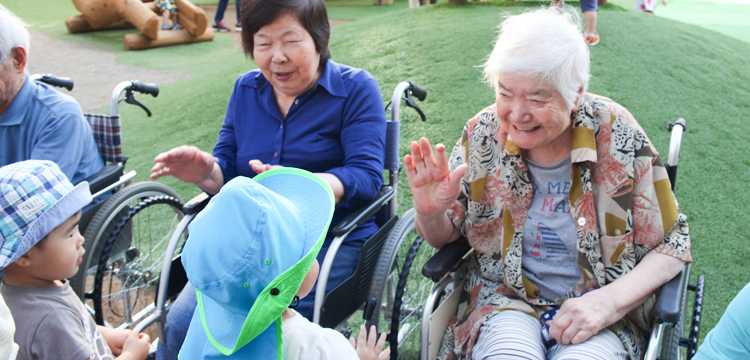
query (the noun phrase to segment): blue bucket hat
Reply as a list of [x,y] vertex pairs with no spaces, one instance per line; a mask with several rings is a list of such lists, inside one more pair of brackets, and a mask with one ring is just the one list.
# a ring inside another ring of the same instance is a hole
[[238,177],[226,183],[191,223],[188,229],[190,236],[182,252],[182,261],[191,284],[196,288],[197,306],[179,355],[179,359],[227,359],[282,358],[281,315],[292,301],[321,248],[333,215],[335,200],[330,186],[317,176],[309,172],[293,168],[279,168],[262,173],[253,179]]
[[43,160],[29,160],[0,167],[0,233],[2,244],[0,251],[0,271],[23,255],[54,229],[63,223],[92,201],[87,181],[83,182],[74,187],[55,162]]

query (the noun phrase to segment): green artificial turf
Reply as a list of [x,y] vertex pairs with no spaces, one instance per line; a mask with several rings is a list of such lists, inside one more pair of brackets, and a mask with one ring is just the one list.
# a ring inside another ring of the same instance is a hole
[[[659,150],[666,155],[669,136],[665,124],[682,116],[687,120],[676,193],[684,212],[689,216],[694,261],[693,274],[706,274],[707,285],[702,336],[715,325],[729,301],[750,279],[747,261],[750,256],[750,229],[745,224],[750,215],[750,194],[746,186],[750,168],[747,142],[750,137],[750,44],[683,22],[631,11],[610,4],[600,9],[598,30],[603,41],[591,49],[592,76],[589,91],[617,100],[634,114]],[[459,6],[446,3],[408,10],[404,0],[391,7],[373,7],[369,1],[349,0],[328,0],[332,19],[355,20],[333,28],[330,44],[334,60],[370,71],[380,83],[385,101],[391,97],[394,86],[402,80],[411,80],[429,89],[427,99],[421,105],[429,120],[421,123],[415,113],[404,107],[401,144],[402,158],[410,142],[426,135],[433,143],[443,142],[451,149],[467,119],[494,101],[491,89],[482,82],[479,66],[491,49],[501,12],[517,13],[540,3],[475,3]],[[4,4],[32,24],[31,28],[56,38],[90,43],[116,54],[118,62],[136,66],[184,71],[193,75],[188,79],[163,86],[157,99],[140,98],[156,115],[147,119],[138,108],[122,106],[125,152],[131,157],[127,167],[139,171],[139,181],[145,180],[155,154],[186,143],[210,151],[216,140],[236,76],[255,67],[233,44],[230,36],[218,36],[211,42],[132,52],[123,50],[122,36],[131,31],[112,31],[70,35],[65,31],[64,18],[78,13],[69,1],[39,0],[3,0]],[[198,188],[172,179],[159,180],[173,187],[187,199],[198,193]],[[404,177],[399,196],[401,212],[410,206],[409,190]]]

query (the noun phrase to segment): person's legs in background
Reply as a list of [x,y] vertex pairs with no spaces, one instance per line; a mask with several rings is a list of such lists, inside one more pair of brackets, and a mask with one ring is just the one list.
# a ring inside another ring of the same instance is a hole
[[214,23],[212,27],[214,31],[223,32],[227,32],[230,30],[223,24],[222,20],[228,4],[228,0],[219,0],[217,6],[216,13],[214,19]]
[[241,23],[241,6],[242,0],[236,0],[236,20],[235,31],[241,31],[242,28]]
[[[330,271],[326,288],[326,292],[330,291],[349,277],[356,269],[360,252],[365,240],[354,240],[352,241],[345,241],[339,248]],[[299,305],[295,310],[311,321],[313,317],[315,299],[315,295],[317,290],[317,282],[312,291],[304,298],[299,301]],[[322,266],[325,255],[327,253],[329,244],[325,244],[321,249],[317,259]]]
[[600,38],[596,30],[597,21],[598,15],[598,0],[581,0],[580,2],[581,10],[584,15],[585,28],[584,33],[584,38],[588,45],[593,46],[599,42]]
[[182,347],[188,328],[193,316],[197,303],[195,288],[189,283],[187,283],[175,301],[170,306],[166,321],[166,326],[164,330],[166,339],[159,339],[156,355],[156,360],[177,360],[180,348]]

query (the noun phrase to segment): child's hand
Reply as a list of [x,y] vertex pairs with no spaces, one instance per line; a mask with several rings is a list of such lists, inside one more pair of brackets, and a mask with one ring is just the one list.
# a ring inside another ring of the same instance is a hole
[[358,355],[361,360],[381,360],[388,359],[390,355],[390,349],[383,350],[386,338],[386,333],[381,333],[379,338],[376,339],[377,334],[375,326],[373,325],[368,335],[365,325],[361,325],[358,339],[350,338],[350,342],[355,349]]
[[122,351],[124,344],[128,337],[133,331],[131,330],[118,330],[97,325],[97,327],[102,336],[114,355],[119,356]]
[[117,359],[145,359],[148,355],[150,344],[150,337],[146,334],[140,333],[140,334],[130,330],[129,333],[125,341],[120,355]]

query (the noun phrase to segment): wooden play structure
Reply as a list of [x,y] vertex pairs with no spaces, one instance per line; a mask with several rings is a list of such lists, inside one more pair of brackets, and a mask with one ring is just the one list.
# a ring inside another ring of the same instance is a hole
[[70,33],[75,33],[101,30],[131,28],[135,27],[140,30],[141,34],[127,34],[124,38],[124,45],[127,50],[137,50],[165,46],[213,40],[214,34],[212,30],[208,25],[208,20],[204,10],[196,6],[187,0],[173,0],[178,9],[178,22],[185,29],[179,30],[160,30],[159,16],[161,12],[152,1],[145,3],[140,0],[73,0],[74,5],[83,15],[71,16],[66,21],[66,25]]

